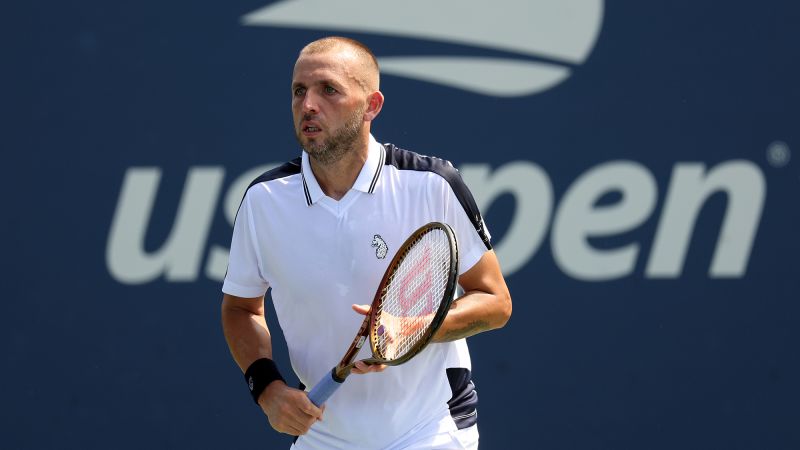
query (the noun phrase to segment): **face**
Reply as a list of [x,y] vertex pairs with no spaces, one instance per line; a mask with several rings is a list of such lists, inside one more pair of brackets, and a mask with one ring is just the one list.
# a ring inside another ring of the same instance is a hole
[[292,85],[292,107],[296,136],[302,147],[317,161],[324,164],[335,162],[355,147],[358,140],[364,133],[364,119],[367,106],[367,95],[357,80],[352,70],[353,65],[346,55],[335,51],[330,51],[325,53],[310,55],[301,55],[295,66]]

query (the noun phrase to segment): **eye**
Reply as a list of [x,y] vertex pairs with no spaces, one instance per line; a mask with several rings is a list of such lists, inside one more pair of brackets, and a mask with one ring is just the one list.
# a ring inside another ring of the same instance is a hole
[[337,90],[331,86],[330,85],[326,85],[328,86],[325,86],[324,90],[326,94],[333,94],[337,92]]
[[306,90],[306,88],[302,87],[298,87],[294,89],[293,94],[295,96],[301,96],[305,94]]

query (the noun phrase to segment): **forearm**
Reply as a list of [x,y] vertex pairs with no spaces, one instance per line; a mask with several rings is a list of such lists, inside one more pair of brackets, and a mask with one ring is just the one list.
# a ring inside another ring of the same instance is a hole
[[444,322],[434,337],[434,342],[446,342],[468,337],[486,331],[503,327],[509,319],[512,311],[511,297],[501,272],[496,256],[493,251],[487,251],[474,266],[459,278],[459,282],[464,289],[465,294],[454,302]]
[[[255,361],[261,358],[272,358],[271,337],[265,320],[263,298],[243,298],[235,297],[225,294],[222,305],[222,324],[225,337],[233,357],[243,372]],[[277,431],[297,436],[306,433],[313,424],[322,417],[322,410],[310,402],[305,392],[288,386],[283,382],[267,382],[256,401],[267,416],[271,426]]]
[[237,299],[226,296],[222,308],[222,322],[223,332],[231,353],[238,366],[244,372],[251,363],[260,358],[272,358],[271,337],[264,316],[263,307],[255,309],[237,306]]
[[[454,301],[443,324],[434,336],[433,342],[446,342],[468,337],[489,330],[500,328],[507,322],[510,312],[506,312],[507,308],[503,304],[507,300],[500,298],[496,295],[480,291],[471,291]],[[510,309],[510,299],[508,299],[509,305]]]

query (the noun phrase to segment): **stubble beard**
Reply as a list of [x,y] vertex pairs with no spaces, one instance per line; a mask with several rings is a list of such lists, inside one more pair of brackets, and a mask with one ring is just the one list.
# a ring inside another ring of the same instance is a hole
[[345,123],[345,124],[326,140],[316,142],[304,141],[300,129],[296,133],[296,138],[305,151],[317,162],[323,165],[330,165],[335,163],[342,159],[346,154],[354,148],[364,126],[363,117],[364,111],[357,110]]

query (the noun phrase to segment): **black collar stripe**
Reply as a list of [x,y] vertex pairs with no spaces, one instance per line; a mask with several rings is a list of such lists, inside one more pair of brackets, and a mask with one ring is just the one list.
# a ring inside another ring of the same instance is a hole
[[301,160],[301,170],[300,172],[303,184],[304,193],[306,200],[307,206],[311,206],[313,203],[307,183],[305,176],[302,170],[302,157]]
[[372,181],[368,190],[368,193],[373,193],[378,180],[382,171],[383,166],[385,162],[386,150],[382,145],[379,157],[379,161]]
[[312,201],[308,187],[304,174],[303,175],[301,171],[301,175],[303,183],[304,194],[306,199],[307,205],[307,206],[311,206],[313,202]]

